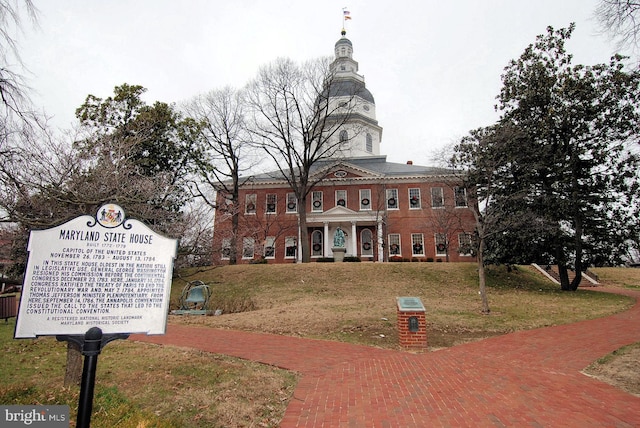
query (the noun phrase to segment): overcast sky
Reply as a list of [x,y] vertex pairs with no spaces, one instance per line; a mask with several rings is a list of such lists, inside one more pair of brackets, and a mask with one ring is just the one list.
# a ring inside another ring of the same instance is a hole
[[430,154],[438,148],[456,141],[470,130],[494,123],[497,117],[493,107],[501,86],[500,76],[508,61],[517,57],[550,25],[558,29],[575,22],[577,27],[567,49],[574,54],[574,63],[590,65],[607,61],[615,51],[615,44],[605,35],[598,34],[594,16],[597,0],[417,0],[397,1],[381,0],[269,1],[247,0],[108,0],[33,0],[40,12],[38,29],[25,25],[25,32],[18,37],[23,61],[31,73],[28,79],[34,103],[54,117],[53,123],[60,128],[70,128],[75,122],[74,113],[89,93],[104,98],[113,94],[113,87],[125,83],[146,86],[145,101],[182,102],[198,94],[226,86],[243,86],[255,75],[259,67],[279,57],[289,57],[297,61],[331,55],[342,28],[342,9],[347,6],[353,20],[346,22],[347,36],[354,44],[354,56],[376,101],[377,119],[384,130],[381,151],[392,162],[412,160],[417,164],[430,164]]

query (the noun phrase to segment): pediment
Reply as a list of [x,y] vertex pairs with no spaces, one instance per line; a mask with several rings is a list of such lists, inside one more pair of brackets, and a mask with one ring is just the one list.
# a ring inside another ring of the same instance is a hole
[[342,222],[350,222],[354,221],[359,222],[366,222],[370,224],[377,221],[376,212],[370,211],[354,211],[348,208],[341,206],[337,206],[322,212],[312,212],[307,214],[307,220],[308,224]]
[[338,180],[343,179],[366,178],[375,178],[383,176],[380,173],[357,166],[352,164],[347,161],[339,161],[320,169],[313,174],[314,179],[320,176],[325,180]]
[[330,216],[353,215],[357,214],[357,212],[343,206],[339,205],[334,207],[323,212],[324,215]]

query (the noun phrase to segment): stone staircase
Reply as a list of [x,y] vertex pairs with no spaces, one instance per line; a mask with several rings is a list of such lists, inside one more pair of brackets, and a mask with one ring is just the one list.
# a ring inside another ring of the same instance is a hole
[[[541,266],[535,263],[531,265],[533,269],[537,272],[541,274],[553,282],[559,285],[560,283],[560,279],[558,267],[557,265],[549,265]],[[581,287],[593,287],[599,285],[598,278],[596,274],[588,270],[583,272],[581,281],[579,285]],[[575,271],[569,270],[568,274],[570,283],[575,277]]]

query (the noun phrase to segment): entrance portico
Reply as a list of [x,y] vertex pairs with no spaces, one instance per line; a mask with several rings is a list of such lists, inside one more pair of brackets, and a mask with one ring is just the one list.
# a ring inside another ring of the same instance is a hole
[[[382,219],[377,212],[369,211],[354,211],[342,206],[337,206],[322,213],[311,213],[307,215],[307,224],[311,239],[312,257],[319,257],[317,243],[314,239],[314,235],[321,227],[322,233],[321,257],[334,257],[331,249],[335,232],[339,228],[345,232],[346,256],[363,257],[371,257],[371,260],[383,261],[382,233]],[[369,228],[371,232],[371,242],[362,242],[357,232],[363,228]]]

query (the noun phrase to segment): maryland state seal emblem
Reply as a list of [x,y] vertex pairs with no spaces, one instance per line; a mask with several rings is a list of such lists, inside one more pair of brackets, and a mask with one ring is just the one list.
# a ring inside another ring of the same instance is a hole
[[101,206],[98,210],[96,218],[99,224],[107,228],[114,228],[120,226],[124,221],[124,210],[119,206],[115,204],[108,204]]

